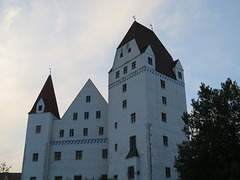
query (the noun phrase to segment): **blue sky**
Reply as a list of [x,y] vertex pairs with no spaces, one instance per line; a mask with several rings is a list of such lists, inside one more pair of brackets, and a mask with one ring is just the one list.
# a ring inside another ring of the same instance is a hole
[[240,19],[240,1],[236,0],[225,1],[221,0],[137,0],[91,0],[87,1],[77,0],[4,0],[0,2],[0,103],[0,145],[0,161],[12,165],[11,171],[21,171],[28,113],[33,105],[49,73],[49,67],[51,69],[61,117],[75,97],[90,77],[102,94],[107,100],[107,92],[108,72],[112,65],[116,49],[133,22],[132,15],[136,16],[138,22],[148,27],[152,24],[156,34],[175,60],[180,59],[185,71],[186,92],[188,109],[191,110],[190,100],[197,97],[197,92],[201,82],[216,88],[220,88],[220,83],[225,81],[228,77],[239,82],[240,76]]

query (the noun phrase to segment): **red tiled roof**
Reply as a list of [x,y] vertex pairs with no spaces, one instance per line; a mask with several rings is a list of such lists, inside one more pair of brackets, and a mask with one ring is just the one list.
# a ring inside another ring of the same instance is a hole
[[44,85],[40,93],[31,110],[29,113],[29,114],[33,114],[37,112],[36,111],[37,104],[41,98],[42,98],[45,104],[45,107],[44,112],[50,112],[55,115],[59,120],[60,118],[57,103],[54,90],[53,84],[52,80],[51,75],[49,75],[47,80]]
[[175,75],[172,70],[173,66],[174,66],[174,62],[171,55],[169,53],[164,46],[157,37],[153,31],[149,29],[135,21],[132,25],[123,39],[119,45],[117,49],[121,48],[124,45],[133,39],[135,39],[139,49],[142,54],[150,44],[155,56],[155,63],[156,65],[155,70],[170,77],[174,79],[176,79]]

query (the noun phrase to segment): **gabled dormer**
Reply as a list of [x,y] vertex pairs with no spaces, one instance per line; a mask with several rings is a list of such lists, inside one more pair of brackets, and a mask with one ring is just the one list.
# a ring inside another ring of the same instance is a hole
[[175,75],[177,80],[184,83],[184,71],[182,66],[179,60],[175,60],[177,61],[174,61],[174,65],[172,69]]
[[55,94],[52,80],[51,75],[49,75],[47,80],[44,85],[41,91],[32,108],[29,114],[34,114],[41,113],[50,112],[58,119],[60,119],[57,103]]

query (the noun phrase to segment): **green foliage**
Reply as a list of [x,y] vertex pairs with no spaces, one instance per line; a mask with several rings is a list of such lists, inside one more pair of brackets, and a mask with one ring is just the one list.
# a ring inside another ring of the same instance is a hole
[[198,95],[198,100],[192,100],[193,109],[190,114],[184,112],[183,119],[185,124],[183,131],[189,140],[184,142],[178,146],[178,157],[176,157],[174,167],[178,170],[180,180],[231,180],[240,179],[240,88],[236,82],[232,82],[230,78],[226,82],[221,84],[221,89],[214,89],[202,83]]

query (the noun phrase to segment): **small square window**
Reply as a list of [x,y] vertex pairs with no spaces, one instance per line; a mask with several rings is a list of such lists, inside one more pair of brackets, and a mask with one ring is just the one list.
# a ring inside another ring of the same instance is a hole
[[161,113],[162,118],[162,122],[166,122],[167,120],[166,113]]
[[102,157],[103,159],[107,159],[108,157],[108,150],[107,149],[103,149],[102,152]]
[[59,138],[60,137],[64,137],[64,130],[60,130]]
[[79,113],[73,113],[73,120],[77,120],[78,114]]
[[167,100],[166,97],[162,96],[162,103],[166,105],[167,104]]
[[114,180],[118,180],[118,175],[114,175]]
[[119,78],[120,74],[120,72],[118,70],[116,73],[116,79]]
[[77,160],[81,160],[82,158],[82,151],[76,151],[75,158]]
[[101,111],[96,111],[96,119],[100,119],[101,117]]
[[84,128],[83,131],[83,136],[87,136],[88,134],[88,128]]
[[178,78],[181,79],[182,79],[182,73],[180,72],[178,72]]
[[124,100],[122,103],[122,107],[125,108],[127,107],[127,100]]
[[115,122],[114,128],[117,129],[118,125],[118,124],[119,123]]
[[123,53],[120,53],[120,58],[124,57],[123,56]]
[[118,149],[118,144],[115,144],[115,151],[119,150]]
[[55,176],[55,180],[62,180],[62,176]]
[[129,168],[128,166],[128,179],[134,179],[134,166],[130,166]]
[[132,62],[132,69],[135,69],[136,67],[136,61]]
[[137,147],[136,146],[136,136],[131,136],[129,140],[130,145],[129,143],[130,146],[130,149],[133,148]]
[[91,100],[91,96],[86,96],[86,102],[90,102]]
[[33,156],[32,161],[36,162],[37,160],[38,162],[38,156],[39,154],[38,153],[34,153]]
[[132,113],[131,116],[131,123],[135,123],[136,121],[136,113]]
[[165,169],[166,177],[169,178],[171,177],[171,174],[170,167],[165,167]]
[[35,134],[36,133],[37,134],[41,133],[41,126],[40,125],[36,126]]
[[70,129],[69,132],[69,136],[72,137],[74,136],[74,129]]
[[61,160],[61,152],[55,152],[54,156],[54,160],[57,161]]
[[104,133],[104,127],[99,127],[99,135],[103,135]]
[[163,142],[164,146],[168,146],[168,137],[167,136],[163,136]]
[[107,177],[107,175],[101,175],[101,180],[108,180]]
[[125,75],[128,71],[128,67],[126,65],[124,68],[124,73]]
[[148,63],[149,65],[153,65],[153,63],[152,58],[148,57]]
[[42,111],[42,105],[39,105],[38,107],[38,111]]
[[132,52],[131,51],[131,48],[128,48],[128,53]]
[[165,89],[165,81],[163,80],[161,80],[161,88]]
[[123,84],[122,87],[122,91],[125,92],[127,91],[127,84]]
[[89,119],[89,112],[85,112],[84,115],[84,119]]
[[82,180],[82,176],[74,176],[74,180]]
[[30,180],[36,180],[36,177],[30,177]]

